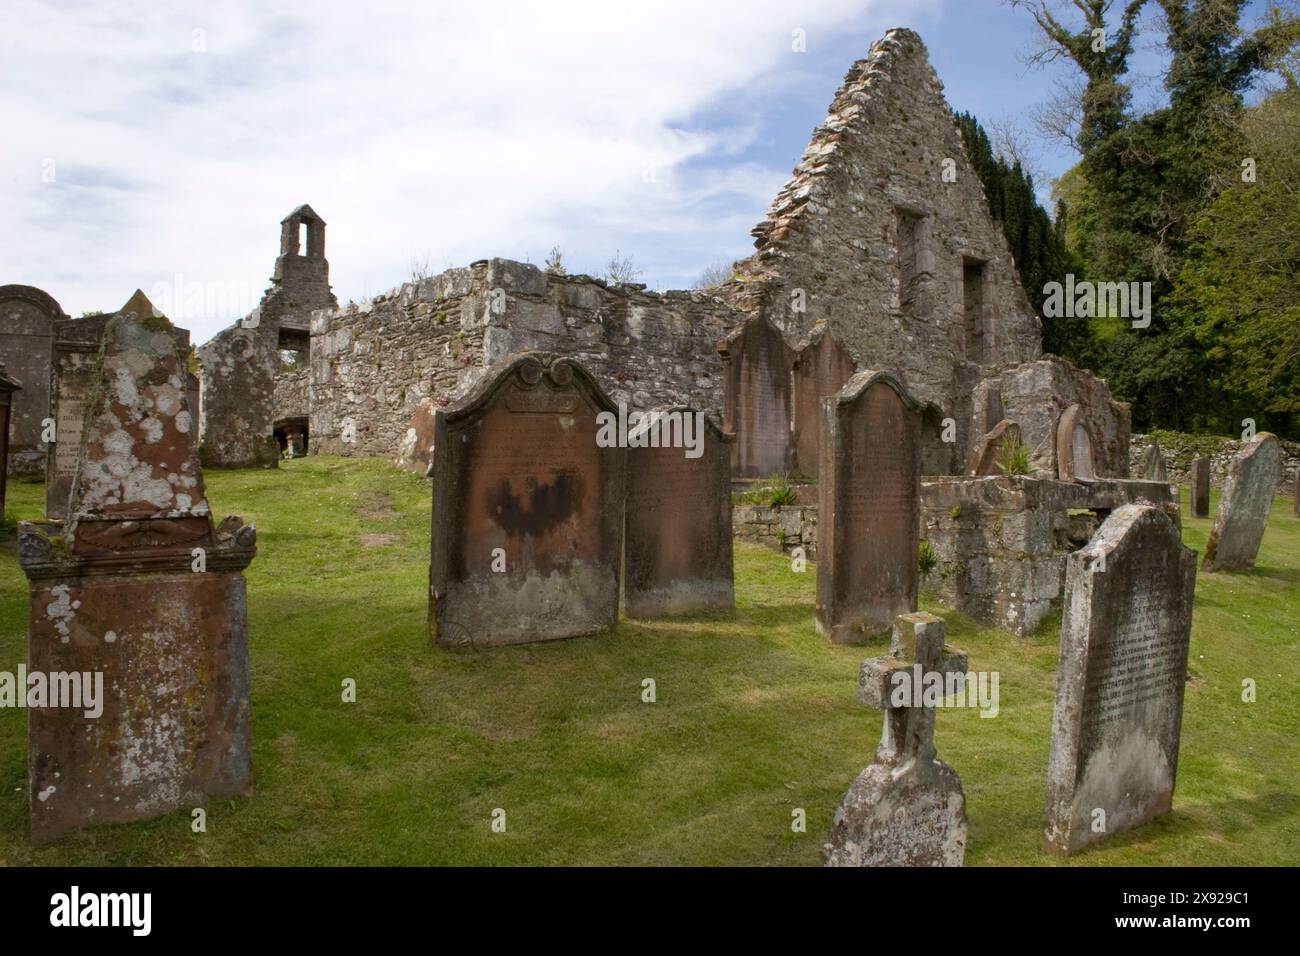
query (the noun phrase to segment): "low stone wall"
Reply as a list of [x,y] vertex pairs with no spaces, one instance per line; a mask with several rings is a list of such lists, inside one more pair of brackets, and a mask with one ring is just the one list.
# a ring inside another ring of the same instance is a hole
[[740,504],[733,506],[732,519],[733,536],[742,540],[749,541],[790,555],[795,547],[803,547],[807,560],[814,560],[816,555],[817,527],[817,506],[800,504],[780,506]]
[[[1164,436],[1160,446],[1165,459],[1167,474],[1171,483],[1190,485],[1190,473],[1192,462],[1197,458],[1209,455],[1212,487],[1223,489],[1231,462],[1245,443],[1239,439],[1211,436],[1178,435],[1172,438]],[[1297,469],[1300,469],[1300,443],[1281,440],[1282,473],[1277,492],[1280,497],[1290,498],[1294,496]],[[1144,454],[1153,442],[1149,435],[1133,434],[1130,448],[1130,475],[1140,478]]]
[[1119,480],[1099,480],[1088,485],[1016,476],[1012,477],[938,477],[921,479],[922,540],[933,546],[938,562],[921,584],[936,593],[943,602],[987,625],[1001,627],[1023,636],[1031,632],[1060,604],[1067,556],[1085,546],[1108,511],[1139,498],[1172,509],[1168,486],[1163,483]]

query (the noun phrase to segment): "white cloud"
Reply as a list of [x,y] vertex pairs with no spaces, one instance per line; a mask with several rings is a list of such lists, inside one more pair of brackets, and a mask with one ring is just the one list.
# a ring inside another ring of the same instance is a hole
[[[122,3],[50,6],[18,0],[0,8],[0,54],[7,80],[0,92],[0,122],[10,135],[0,159],[0,197],[8,214],[0,238],[1,281],[40,285],[71,313],[119,307],[134,289],[183,281],[207,290],[207,306],[174,306],[173,313],[200,342],[252,305],[265,287],[277,248],[279,218],[306,201],[327,220],[332,282],[341,301],[380,292],[405,278],[413,260],[427,257],[435,270],[493,255],[539,260],[557,243],[575,268],[597,271],[616,247],[635,256],[650,278],[681,285],[705,264],[746,252],[749,231],[789,172],[747,161],[744,151],[764,119],[752,95],[729,111],[729,94],[797,86],[803,65],[791,48],[791,30],[807,30],[810,46],[835,29],[894,26],[898,5],[881,0],[817,0],[792,7],[786,2],[527,3],[389,4],[378,1],[302,4]],[[54,183],[41,182],[46,161],[54,161]]]

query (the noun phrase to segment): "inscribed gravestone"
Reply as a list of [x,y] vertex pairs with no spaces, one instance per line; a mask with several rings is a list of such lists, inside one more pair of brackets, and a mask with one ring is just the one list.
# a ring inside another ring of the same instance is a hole
[[1183,545],[1178,527],[1159,507],[1127,503],[1111,513],[1087,547],[1068,557],[1057,688],[1049,763],[1044,846],[1068,854],[1111,834],[1136,827],[1171,809],[1176,774],[1196,570],[1196,553]]
[[1209,505],[1211,481],[1210,459],[1206,457],[1199,457],[1192,463],[1191,472],[1191,493],[1193,517],[1204,518],[1209,516]]
[[[884,711],[882,738],[873,761],[853,782],[834,818],[830,842],[826,846],[828,866],[962,866],[967,830],[964,795],[957,772],[937,757],[934,742],[936,700],[925,698],[925,682],[950,683],[949,678],[967,674],[966,653],[944,644],[944,623],[940,618],[920,613],[899,616],[893,626],[890,656],[863,661],[858,688],[862,702]],[[919,673],[922,685],[913,688]]]
[[822,464],[820,469],[816,623],[818,632],[838,643],[857,643],[890,629],[896,615],[916,610],[919,539],[919,456],[922,404],[889,372],[865,370],[856,374],[836,396],[823,400]]
[[1019,446],[1022,442],[1021,430],[1017,423],[1009,419],[1003,419],[993,429],[981,438],[977,445],[968,468],[968,474],[975,476],[1004,475],[1004,471],[1000,464],[1003,448]]
[[464,399],[436,412],[432,467],[433,501],[429,623],[431,639],[446,646],[484,646],[529,642],[595,633],[611,627],[617,619],[624,516],[625,448],[598,443],[600,413],[618,413],[595,379],[578,363],[546,353],[523,353],[493,367]]
[[801,474],[816,478],[820,464],[821,401],[837,393],[855,372],[855,366],[852,358],[825,329],[823,324],[797,352],[793,366],[792,381],[794,469]]
[[720,431],[703,413],[685,407],[650,413],[628,436],[624,602],[628,617],[643,618],[734,607],[730,486],[731,435]]
[[87,824],[145,819],[204,802],[206,796],[251,793],[250,710],[244,569],[255,555],[255,529],[232,516],[214,530],[194,443],[194,424],[188,408],[184,359],[176,347],[176,329],[139,294],[105,326],[66,523],[24,522],[19,527],[19,559],[30,581],[29,658],[31,673],[82,675],[87,690],[94,674],[103,682],[99,714],[49,701],[29,712],[29,769],[31,832],[35,843]]
[[791,456],[791,374],[794,355],[780,331],[762,314],[757,314],[725,338],[719,346],[723,367],[724,399],[724,430],[737,435],[733,450],[732,469],[735,476],[764,476],[789,471]]
[[1056,443],[1058,478],[1063,481],[1092,480],[1096,478],[1096,469],[1091,437],[1081,405],[1070,405],[1062,415],[1057,428]]
[[1261,432],[1238,452],[1231,464],[1214,522],[1206,545],[1202,568],[1207,571],[1248,570],[1254,565],[1267,523],[1269,513],[1281,474],[1281,454],[1279,440],[1271,433]]

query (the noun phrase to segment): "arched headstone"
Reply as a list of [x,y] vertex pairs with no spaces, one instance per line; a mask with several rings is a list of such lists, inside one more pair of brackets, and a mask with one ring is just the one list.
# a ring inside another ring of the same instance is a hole
[[724,430],[737,435],[733,450],[733,476],[763,476],[788,472],[791,462],[791,373],[794,355],[781,332],[763,314],[757,314],[724,339],[719,348],[723,366],[724,398]]
[[1092,480],[1097,477],[1091,436],[1082,407],[1076,404],[1066,409],[1058,423],[1056,441],[1058,477],[1061,481]]

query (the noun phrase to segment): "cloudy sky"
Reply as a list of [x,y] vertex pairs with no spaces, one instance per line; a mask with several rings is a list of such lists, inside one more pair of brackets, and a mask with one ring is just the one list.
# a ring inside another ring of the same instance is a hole
[[[1028,16],[995,0],[679,0],[528,3],[503,0],[399,4],[382,2],[6,2],[0,8],[0,209],[0,281],[36,285],[51,293],[70,314],[117,308],[140,286],[201,341],[257,304],[277,252],[279,219],[307,202],[328,222],[327,249],[334,289],[341,302],[377,294],[409,278],[414,264],[436,271],[495,255],[539,263],[558,244],[570,271],[600,273],[615,250],[633,257],[651,288],[688,288],[705,267],[749,254],[751,229],[793,168],[849,66],[890,26],[911,26],[925,38],[951,104],[988,122],[1024,119],[1056,74],[1026,68],[1022,56],[1036,40]],[[1067,149],[1040,142],[1036,158],[1045,175],[1058,175],[1074,161]],[[804,32],[806,50],[795,51],[795,31]]]

